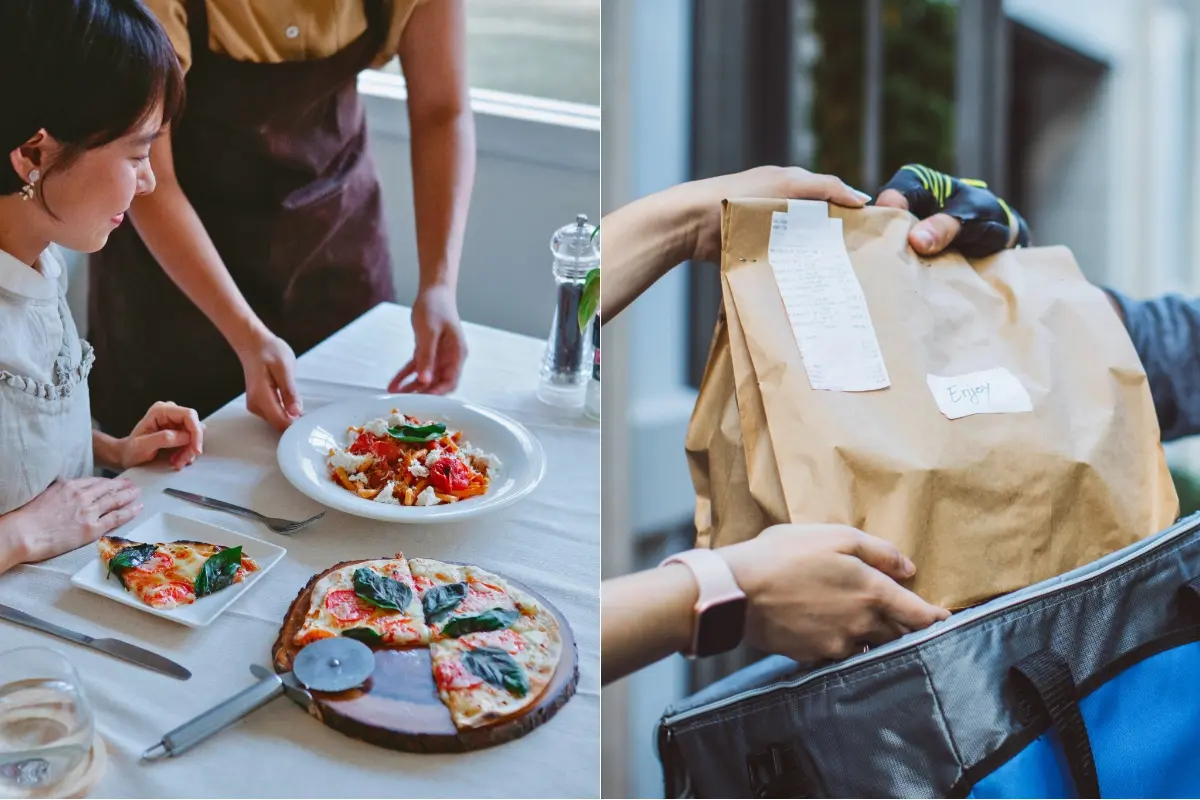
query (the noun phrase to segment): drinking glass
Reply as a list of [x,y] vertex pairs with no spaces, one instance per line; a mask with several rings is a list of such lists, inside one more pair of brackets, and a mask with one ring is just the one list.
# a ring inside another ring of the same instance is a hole
[[39,647],[28,647],[0,653],[0,798],[36,796],[39,789],[53,786],[78,767],[91,751],[94,738],[94,717],[74,666],[55,650]]

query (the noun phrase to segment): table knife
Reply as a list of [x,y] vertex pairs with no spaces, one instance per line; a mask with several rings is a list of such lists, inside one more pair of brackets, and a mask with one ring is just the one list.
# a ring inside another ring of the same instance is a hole
[[175,662],[143,648],[113,638],[96,638],[44,621],[12,607],[0,604],[0,618],[16,624],[24,626],[85,646],[148,669],[185,681],[191,677],[190,671]]

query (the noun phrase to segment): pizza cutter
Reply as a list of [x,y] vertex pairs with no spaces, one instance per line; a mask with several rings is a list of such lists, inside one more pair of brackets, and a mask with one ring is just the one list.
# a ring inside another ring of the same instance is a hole
[[375,665],[374,652],[361,641],[344,637],[331,637],[318,640],[304,647],[294,658],[292,672],[280,674],[256,664],[249,668],[260,681],[170,732],[143,753],[142,760],[155,761],[180,755],[241,719],[277,697],[285,694],[308,711],[313,701],[310,691],[339,692],[362,687],[371,676]]

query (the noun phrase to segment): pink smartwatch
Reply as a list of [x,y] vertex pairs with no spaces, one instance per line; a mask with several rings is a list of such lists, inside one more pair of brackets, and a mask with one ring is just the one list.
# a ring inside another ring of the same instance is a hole
[[684,654],[689,658],[703,657],[731,650],[740,643],[744,635],[747,601],[745,594],[739,587],[730,568],[721,556],[709,549],[701,548],[683,552],[669,557],[660,564],[681,563],[690,569],[700,591],[694,607],[695,612],[693,634],[690,649]]

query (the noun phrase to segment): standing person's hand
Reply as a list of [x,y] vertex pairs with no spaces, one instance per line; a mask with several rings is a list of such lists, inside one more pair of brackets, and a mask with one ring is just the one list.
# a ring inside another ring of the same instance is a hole
[[248,410],[265,420],[277,430],[282,432],[303,413],[301,398],[295,382],[296,359],[291,348],[283,339],[264,329],[251,339],[247,345],[238,348],[237,354],[242,364],[246,386],[246,401]]
[[913,577],[916,567],[892,544],[852,528],[835,525],[775,525],[751,540],[717,549],[729,565],[748,600],[745,641],[760,649],[805,661],[843,658],[869,645],[884,643],[949,617],[949,611],[930,604],[896,582]]
[[986,257],[1007,248],[1030,245],[1030,233],[1024,219],[1003,200],[991,192],[983,182],[953,177],[917,164],[908,164],[899,169],[879,194],[875,205],[907,209],[921,220],[909,234],[909,243],[918,254],[934,256],[952,245],[968,258]]
[[388,387],[389,392],[443,394],[454,390],[460,378],[467,351],[464,331],[457,311],[454,289],[448,286],[440,286],[420,291],[413,306],[412,321],[416,344],[414,356],[394,377]]
[[64,482],[56,482],[22,508],[0,517],[0,531],[9,542],[15,543],[16,563],[42,561],[86,545],[135,518],[142,510],[140,489],[127,479],[83,478]]

